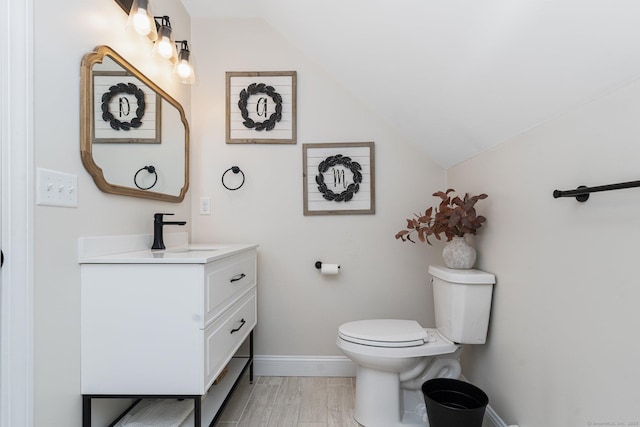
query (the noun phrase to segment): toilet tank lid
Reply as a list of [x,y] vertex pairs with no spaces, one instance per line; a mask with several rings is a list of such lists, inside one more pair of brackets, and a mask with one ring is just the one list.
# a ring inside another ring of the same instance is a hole
[[446,267],[431,265],[428,271],[430,275],[440,279],[451,283],[468,284],[495,284],[495,277],[493,274],[473,269],[451,269]]

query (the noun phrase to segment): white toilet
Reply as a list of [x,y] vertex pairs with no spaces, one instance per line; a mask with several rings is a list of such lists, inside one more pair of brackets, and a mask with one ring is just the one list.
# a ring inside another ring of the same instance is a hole
[[436,329],[424,328],[413,320],[382,319],[353,321],[339,326],[337,345],[357,365],[355,407],[354,418],[365,427],[423,427],[428,425],[424,400],[420,386],[429,379],[441,377],[458,378],[461,371],[459,359],[463,344],[485,344],[488,325],[493,287],[495,275],[477,270],[458,270],[437,266],[429,266],[429,272],[433,286]]

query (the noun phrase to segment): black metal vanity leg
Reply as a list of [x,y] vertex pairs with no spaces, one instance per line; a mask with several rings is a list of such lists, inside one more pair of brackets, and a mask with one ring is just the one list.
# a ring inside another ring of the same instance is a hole
[[254,374],[254,365],[253,367],[254,354],[253,333],[253,329],[250,333],[250,361],[251,359],[249,370],[249,376],[250,384],[253,384]]
[[194,399],[194,426],[197,427],[201,427],[201,397],[199,396],[195,396]]
[[82,426],[85,427],[91,427],[91,398],[92,397],[83,395],[82,414]]

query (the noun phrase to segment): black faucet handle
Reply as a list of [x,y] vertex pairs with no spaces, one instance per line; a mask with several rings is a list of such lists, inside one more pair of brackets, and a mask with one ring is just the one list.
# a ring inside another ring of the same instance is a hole
[[154,220],[161,222],[163,221],[163,216],[166,215],[175,215],[172,213],[155,213],[154,216]]
[[166,249],[163,240],[163,225],[186,225],[186,221],[175,222],[167,221],[165,222],[163,218],[164,215],[175,215],[172,213],[154,213],[154,240],[151,249]]

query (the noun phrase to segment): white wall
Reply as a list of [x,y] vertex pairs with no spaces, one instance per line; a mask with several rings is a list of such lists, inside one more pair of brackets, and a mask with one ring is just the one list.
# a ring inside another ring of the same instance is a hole
[[[79,236],[150,233],[152,213],[159,211],[175,212],[178,219],[190,218],[194,242],[259,242],[259,323],[256,333],[257,355],[341,355],[335,344],[336,328],[346,320],[376,317],[406,317],[432,326],[431,292],[427,285],[427,265],[440,260],[440,248],[398,243],[392,236],[405,225],[403,219],[433,203],[432,192],[445,187],[444,171],[406,141],[401,132],[391,128],[305,56],[261,20],[193,20],[193,50],[200,78],[192,93],[168,80],[166,68],[145,57],[149,44],[124,34],[125,15],[113,2],[92,0],[84,2],[35,0],[35,166],[79,174],[79,208],[35,207],[35,426],[80,426],[79,361],[79,269],[76,263],[76,241]],[[640,84],[635,83],[448,170],[448,185],[462,191],[490,194],[479,207],[489,221],[475,241],[480,253],[478,267],[496,274],[497,282],[488,345],[465,349],[465,375],[488,392],[493,407],[508,421],[534,427],[545,425],[582,426],[590,422],[631,422],[640,420],[636,405],[640,346],[635,338],[638,321],[635,241],[638,237],[636,189],[598,194],[582,205],[571,199],[553,200],[551,190],[637,179],[640,129]],[[182,103],[192,123],[192,187],[184,203],[173,204],[102,194],[82,167],[79,154],[79,66],[82,55],[98,44],[109,44]],[[298,143],[294,145],[228,145],[224,143],[224,71],[298,71]],[[376,215],[302,216],[302,143],[375,141],[376,147]],[[189,38],[189,17],[177,1],[155,1],[156,14],[170,14],[179,38]],[[239,165],[248,177],[245,186],[234,193],[221,187],[220,175],[232,165]],[[315,260],[341,263],[343,272],[337,277],[321,277],[313,267]],[[201,195],[212,198],[212,216],[199,216],[195,208]],[[97,405],[98,412],[108,418],[107,405]]]
[[[419,245],[404,244],[394,239],[394,234],[406,224],[405,218],[425,208],[431,194],[444,186],[444,170],[408,144],[401,133],[387,126],[383,118],[374,115],[326,73],[261,20],[194,19],[191,23],[200,82],[193,90],[193,163],[194,240],[200,242],[259,242],[258,324],[255,336],[256,355],[319,356],[342,355],[335,345],[338,326],[345,321],[376,317],[412,318],[429,325],[433,324],[431,292],[427,285],[427,265],[440,259],[439,250]],[[296,145],[225,145],[225,71],[288,71],[297,70],[298,141]],[[376,215],[303,216],[302,181],[302,143],[361,142],[375,141]],[[227,191],[221,184],[221,174],[232,165],[239,165],[246,175],[246,184],[238,191]],[[339,276],[321,276],[313,266],[317,260],[342,264]],[[196,206],[200,196],[211,196],[212,216],[198,216]]]
[[[190,194],[182,204],[165,203],[101,193],[82,166],[80,157],[79,124],[80,89],[79,84],[81,57],[102,43],[111,46],[180,102],[190,117],[190,88],[171,82],[168,65],[150,60],[151,43],[125,33],[126,16],[114,1],[35,0],[35,103],[34,112],[35,130],[35,166],[78,174],[79,208],[62,208],[37,206],[35,210],[35,335],[34,339],[35,355],[34,367],[35,383],[35,425],[44,427],[55,426],[81,426],[80,368],[80,289],[76,242],[79,236],[152,233],[153,212],[176,212],[176,219],[190,219]],[[170,14],[177,37],[190,38],[190,19],[180,2],[168,0],[155,0],[155,14]],[[98,418],[106,420],[109,414],[104,404],[96,403]]]
[[[378,316],[415,318],[426,324],[432,323],[431,299],[426,277],[427,264],[438,258],[438,249],[402,244],[392,237],[403,226],[406,215],[424,208],[424,200],[444,183],[444,171],[405,142],[401,134],[389,128],[312,63],[260,21],[199,21],[192,44],[201,80],[194,90],[193,103],[189,89],[169,81],[166,66],[148,59],[149,41],[134,38],[123,31],[126,16],[114,2],[93,0],[87,2],[35,0],[35,166],[79,175],[79,208],[35,207],[35,426],[79,426],[81,410],[79,359],[80,287],[76,243],[79,236],[151,233],[153,212],[176,212],[176,219],[188,219],[196,241],[254,241],[260,243],[260,323],[256,336],[256,353],[271,355],[339,355],[334,343],[337,325],[350,319]],[[183,104],[189,118],[193,109],[192,132],[192,189],[182,204],[171,204],[100,193],[82,165],[79,153],[79,74],[81,57],[101,43],[112,47]],[[290,146],[227,146],[224,142],[224,72],[253,70],[298,70],[298,144]],[[376,141],[377,214],[368,216],[302,217],[302,142]],[[177,38],[189,38],[190,19],[178,1],[154,1],[155,14],[170,14]],[[235,193],[223,189],[219,181],[223,171],[236,163],[247,173],[247,184]],[[342,263],[344,272],[336,278],[319,277],[312,264],[317,260]],[[213,216],[190,214],[200,195],[212,196]],[[96,424],[105,424],[117,408],[106,402],[95,402]]]
[[593,194],[585,204],[572,199],[552,199],[552,191],[636,180],[640,178],[638,163],[640,156],[640,81],[619,90],[528,132],[448,171],[448,185],[462,191],[485,192],[490,196],[479,206],[489,220],[475,240],[479,255],[478,267],[497,275],[489,337],[486,345],[465,349],[464,375],[487,391],[492,406],[509,423],[519,423],[520,427],[610,425],[632,425],[639,423],[638,394],[640,343],[637,337],[640,322],[637,242],[639,238],[640,188]]

